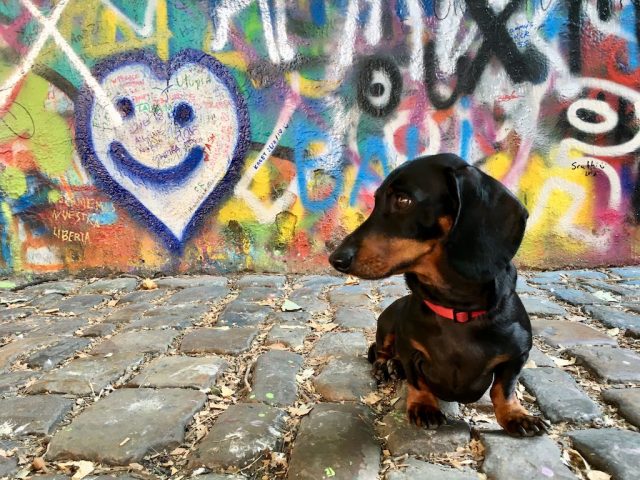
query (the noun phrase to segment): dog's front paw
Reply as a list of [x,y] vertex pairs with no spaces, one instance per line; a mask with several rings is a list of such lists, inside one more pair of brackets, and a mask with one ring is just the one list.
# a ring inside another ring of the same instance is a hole
[[400,380],[405,378],[404,370],[400,361],[392,358],[393,359],[377,359],[373,364],[373,375],[380,383],[392,380]]
[[528,437],[540,435],[547,433],[550,426],[548,422],[541,417],[530,415],[525,413],[521,413],[508,420],[503,427],[510,435],[518,437]]
[[425,427],[429,429],[437,429],[439,426],[447,423],[446,417],[439,409],[429,405],[415,403],[407,405],[407,414],[410,423],[420,427]]

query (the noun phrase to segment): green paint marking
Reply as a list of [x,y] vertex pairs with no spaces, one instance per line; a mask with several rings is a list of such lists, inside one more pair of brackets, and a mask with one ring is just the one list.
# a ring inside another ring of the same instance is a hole
[[327,467],[324,469],[324,473],[327,478],[333,477],[337,474],[336,473],[331,467]]
[[269,392],[270,393],[266,393],[265,396],[266,398],[272,400],[270,399],[274,399],[274,397],[275,397],[273,393]]
[[2,173],[0,173],[0,189],[11,198],[18,199],[27,192],[27,183],[25,175],[20,169],[13,167],[6,167]]
[[265,413],[259,413],[258,416],[262,418],[263,417],[265,417]]

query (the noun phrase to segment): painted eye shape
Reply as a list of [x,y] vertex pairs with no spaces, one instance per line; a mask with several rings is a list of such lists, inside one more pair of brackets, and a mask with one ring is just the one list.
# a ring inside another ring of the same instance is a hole
[[173,112],[173,118],[176,124],[181,127],[184,127],[191,123],[195,119],[195,114],[192,107],[188,103],[182,102],[174,107]]
[[402,193],[398,193],[394,195],[393,202],[393,206],[395,210],[403,210],[409,208],[413,203],[413,199],[407,195]]
[[135,112],[135,108],[131,99],[126,97],[122,97],[117,100],[116,104],[116,108],[121,115],[123,119],[127,119],[133,117]]
[[402,76],[397,66],[391,60],[384,58],[377,58],[373,57],[366,61],[361,67],[358,80],[358,104],[362,110],[375,117],[383,117],[395,110],[399,103],[402,89]]

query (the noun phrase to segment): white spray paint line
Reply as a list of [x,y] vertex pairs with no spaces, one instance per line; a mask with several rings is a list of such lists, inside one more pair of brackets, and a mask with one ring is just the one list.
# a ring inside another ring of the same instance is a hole
[[412,52],[410,58],[409,72],[412,79],[416,81],[421,81],[424,75],[423,70],[423,54],[424,49],[422,40],[423,32],[423,26],[422,9],[417,0],[408,0],[407,3],[409,14],[409,24],[411,27],[411,32],[410,36],[412,45]]
[[273,63],[280,63],[280,58],[274,37],[270,11],[268,0],[259,0],[259,7],[261,15],[264,37],[270,59]]
[[104,5],[112,10],[120,20],[127,24],[138,35],[144,37],[150,37],[154,30],[154,15],[156,11],[157,4],[157,0],[148,0],[146,11],[145,10],[144,22],[142,26],[139,25],[132,20],[126,15],[115,5],[109,0],[100,0]]
[[380,0],[369,0],[370,10],[369,18],[365,27],[364,34],[368,45],[373,46],[377,45],[380,41],[382,37],[382,27],[381,23],[382,13],[382,8]]
[[250,191],[250,185],[258,170],[264,166],[277,144],[280,137],[285,130],[300,101],[299,86],[299,78],[297,73],[292,74],[291,89],[270,136],[257,157],[257,161],[249,167],[236,186],[234,191],[237,196],[243,199],[252,210],[257,220],[262,224],[273,223],[277,215],[291,206],[298,198],[297,176],[294,176],[282,195],[268,206]]
[[341,38],[341,43],[338,55],[338,65],[342,68],[338,71],[342,73],[342,69],[350,65],[352,61],[357,24],[357,19],[359,11],[359,0],[351,0],[348,6],[345,22],[345,29],[344,34]]
[[118,126],[122,124],[122,118],[102,88],[86,66],[55,27],[53,20],[46,18],[30,0],[20,0],[23,4],[38,21],[54,40],[57,45],[63,52],[69,61],[83,78],[86,83],[93,92],[99,104],[104,107],[111,118],[114,126]]
[[[48,24],[45,25],[38,37],[25,57],[22,63],[4,83],[0,88],[0,111],[5,107],[15,88],[22,78],[27,75],[32,68],[38,55],[53,32],[58,22],[63,11],[69,2],[69,0],[61,0],[54,8],[49,18]],[[44,18],[38,10],[37,13],[40,17]]]
[[276,28],[276,39],[281,59],[288,62],[294,59],[295,55],[295,51],[289,42],[286,27],[287,18],[286,17],[286,9],[285,0],[276,0],[275,6],[276,10],[275,14]]
[[[618,114],[610,106],[606,101],[591,99],[578,99],[569,106],[567,113],[567,118],[570,124],[577,129],[590,134],[601,134],[606,133],[615,128],[618,123]],[[592,123],[585,121],[578,117],[577,112],[580,109],[592,111],[604,118],[603,122]]]
[[224,48],[228,41],[229,26],[231,18],[236,14],[251,4],[253,0],[228,0],[217,6],[215,12],[216,23],[214,36],[212,40],[211,48],[214,52]]
[[[456,38],[463,21],[465,11],[454,8],[444,19],[438,22],[437,33],[435,40],[435,49],[438,69],[446,75],[451,76],[455,74],[457,61],[462,55],[468,51],[478,32],[478,26],[474,23],[469,27],[464,29],[462,40],[458,43],[450,41]],[[451,3],[448,7],[451,8]]]

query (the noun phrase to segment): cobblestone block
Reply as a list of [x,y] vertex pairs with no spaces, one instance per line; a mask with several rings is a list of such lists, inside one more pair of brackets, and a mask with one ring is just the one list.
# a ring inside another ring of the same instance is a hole
[[617,340],[596,330],[586,325],[576,322],[562,320],[532,319],[531,323],[534,335],[541,336],[546,343],[554,347],[559,347],[566,348],[578,345],[615,345]]
[[86,348],[91,342],[89,339],[73,338],[63,338],[59,341],[27,357],[26,360],[27,365],[32,368],[42,368],[46,370],[51,370],[66,360],[72,358],[75,353]]
[[116,335],[94,347],[89,353],[92,355],[102,355],[129,352],[148,353],[162,353],[167,351],[169,346],[179,333],[175,330],[150,330],[152,331],[130,332],[126,332]]
[[193,303],[208,303],[222,301],[229,293],[229,288],[225,286],[211,286],[205,285],[185,288],[175,293],[168,298],[166,304],[169,305],[175,305]]
[[202,390],[213,387],[218,378],[228,367],[228,363],[223,359],[215,357],[192,357],[170,356],[155,359],[130,381],[129,386],[136,387],[167,388],[192,388]]
[[571,288],[558,287],[553,290],[553,295],[561,300],[573,305],[578,306],[602,303],[602,300],[589,293],[579,290]]
[[363,334],[359,332],[329,332],[322,336],[316,343],[310,353],[311,357],[327,357],[332,356],[336,357],[349,356],[360,356],[366,354],[368,345]]
[[204,304],[182,304],[169,306],[165,305],[160,305],[148,311],[127,325],[123,330],[154,329],[164,329],[171,328],[181,330],[186,328],[201,320],[204,315],[208,312],[210,307]]
[[539,315],[543,316],[552,315],[566,315],[566,309],[560,305],[552,301],[543,298],[526,296],[524,295],[520,297],[520,298],[527,312],[531,315]]
[[572,439],[575,449],[594,467],[610,474],[617,480],[636,480],[640,471],[640,434],[636,432],[608,428],[606,429],[593,429],[571,432],[568,436]]
[[134,291],[138,283],[138,279],[123,277],[122,278],[106,279],[100,279],[92,283],[84,285],[79,292],[81,294],[109,294],[121,291],[128,292]]
[[170,277],[166,277],[155,279],[153,280],[159,288],[175,289],[202,286],[221,287],[225,287],[229,284],[227,278],[207,275],[192,275],[194,276]]
[[377,324],[376,317],[371,310],[361,308],[343,307],[339,307],[336,312],[335,322],[342,327],[354,329],[375,329]]
[[451,467],[447,467],[439,464],[430,463],[411,458],[409,458],[401,463],[407,467],[400,470],[389,471],[385,476],[385,480],[417,480],[421,479],[446,480],[479,480],[476,472],[467,468],[460,470]]
[[9,372],[0,374],[0,395],[6,395],[14,393],[28,382],[32,378],[40,376],[40,373],[32,371],[16,371],[14,372]]
[[627,335],[638,338],[640,335],[640,316],[633,313],[625,312],[611,308],[591,306],[585,308],[585,311],[594,318],[610,328],[619,328],[627,332]]
[[[74,313],[77,315],[87,314],[96,307],[106,302],[111,297],[97,294],[87,294],[85,295],[70,296],[59,302],[56,307],[60,312],[67,313]],[[92,313],[98,315],[96,311]]]
[[608,403],[615,405],[618,409],[622,417],[637,427],[640,427],[640,388],[626,388],[622,389],[613,389],[605,390],[602,394],[603,399]]
[[204,328],[193,330],[185,335],[180,348],[183,353],[211,353],[232,355],[236,355],[244,352],[250,349],[252,342],[258,334],[257,328],[243,327],[234,327],[232,328],[224,327],[222,328]]
[[273,326],[268,335],[266,341],[266,345],[277,344],[281,344],[293,349],[298,349],[303,348],[304,340],[311,332],[311,328],[307,326],[294,324],[291,325],[287,324]]
[[297,387],[296,376],[303,363],[303,356],[287,351],[274,350],[263,353],[258,357],[253,374],[253,388],[248,401],[265,403],[276,406],[288,406],[293,404],[297,396]]
[[286,277],[283,275],[245,275],[237,281],[238,288],[257,287],[266,287],[275,289],[279,289],[283,288],[286,282]]
[[14,436],[31,435],[48,435],[63,418],[66,413],[70,411],[73,405],[73,400],[57,395],[48,395],[44,396],[16,397],[0,399],[0,426],[12,432]]
[[317,377],[313,381],[316,391],[326,400],[331,402],[352,401],[358,401],[363,397],[376,390],[376,383],[372,377],[371,372],[371,366],[365,358],[347,357],[333,360],[328,363]]
[[640,382],[640,356],[632,350],[620,348],[602,347],[576,347],[569,350],[569,355],[575,356],[579,362],[591,370],[598,376],[605,381],[611,383]]

